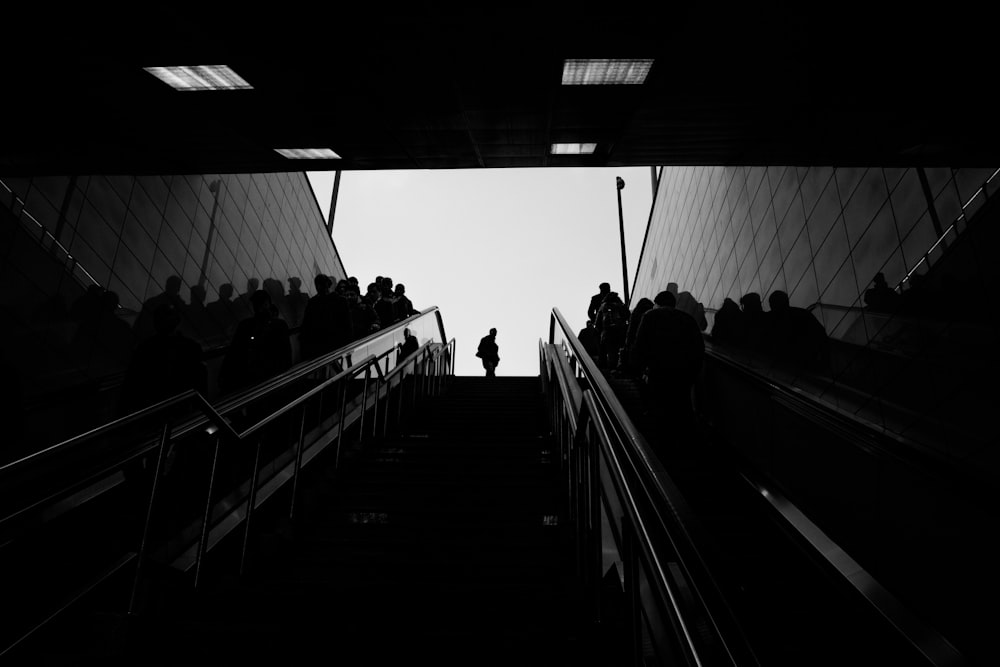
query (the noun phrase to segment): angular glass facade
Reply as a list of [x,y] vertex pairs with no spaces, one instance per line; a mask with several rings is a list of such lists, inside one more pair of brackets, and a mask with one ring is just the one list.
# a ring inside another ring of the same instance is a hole
[[318,272],[338,278],[345,277],[343,265],[325,228],[323,217],[304,173],[180,176],[108,176],[48,177],[3,180],[24,203],[23,209],[43,225],[92,277],[96,283],[118,294],[122,308],[138,311],[145,300],[162,292],[168,276],[179,276],[184,287],[180,297],[190,303],[190,285],[204,284],[207,303],[217,299],[221,285],[232,284],[237,294],[246,290],[248,280],[255,277],[262,288],[265,280],[278,280],[287,292],[288,279],[296,276],[307,290]]
[[[898,285],[912,271],[923,272],[947,246],[941,243],[931,253],[930,262],[921,262],[947,227],[963,213],[963,205],[972,200],[964,215],[971,217],[984,198],[973,196],[996,169],[924,169],[931,198],[926,197],[918,169],[802,167],[665,167],[662,173],[633,289],[633,304],[641,297],[651,298],[671,281],[693,294],[711,313],[727,296],[737,301],[744,293],[757,292],[764,302],[773,289],[787,292],[793,306],[807,307],[816,303],[845,307],[864,305],[863,296],[877,272],[883,272],[890,286]],[[845,315],[823,311],[816,314],[831,333]]]
[[251,314],[241,295],[254,289],[266,289],[290,328],[298,325],[316,274],[323,273],[336,280],[347,277],[305,173],[256,174],[136,176],[97,175],[0,178],[0,298],[8,322],[3,329],[3,382],[12,389],[11,404],[19,405],[25,442],[52,443],[112,418],[108,411],[136,344],[152,332],[151,317],[140,317],[144,303],[166,291],[169,283],[184,306],[181,331],[207,349],[227,344],[237,321]]
[[[758,293],[766,311],[769,297],[776,290],[787,292],[791,305],[808,309],[825,328],[830,342],[830,363],[820,375],[801,369],[783,369],[781,380],[814,394],[857,417],[911,439],[967,458],[981,455],[990,412],[977,388],[983,365],[997,336],[992,324],[984,319],[990,277],[986,237],[996,225],[993,191],[1000,182],[995,168],[671,167],[663,167],[632,292],[632,307],[643,297],[652,298],[673,281],[705,307],[710,333],[715,312],[727,297],[737,302],[747,293]],[[879,272],[898,297],[899,308],[879,308],[865,298]],[[758,355],[746,361],[766,373],[777,375],[775,363]],[[963,436],[943,445],[942,432]]]

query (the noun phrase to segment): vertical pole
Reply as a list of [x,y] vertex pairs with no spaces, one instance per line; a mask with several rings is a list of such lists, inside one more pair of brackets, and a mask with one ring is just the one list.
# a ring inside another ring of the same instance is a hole
[[165,422],[162,429],[157,455],[156,465],[154,469],[149,502],[147,506],[146,517],[143,526],[136,567],[128,609],[128,615],[133,615],[137,604],[138,588],[141,581],[143,565],[156,496],[167,443],[169,442],[171,430],[169,422]]
[[206,236],[206,245],[200,268],[199,278],[197,284],[203,288],[207,280],[207,270],[211,254],[213,239],[215,231],[215,221],[219,204],[219,195],[221,187],[221,179],[216,179],[209,184],[209,189],[214,195],[213,207],[210,216],[208,232]]
[[369,365],[365,367],[365,373],[360,417],[359,418],[359,425],[358,436],[359,446],[364,442],[364,429],[365,417],[367,410],[367,403],[368,387],[370,382],[371,366]]
[[306,403],[303,403],[301,410],[300,427],[292,478],[291,505],[289,515],[289,520],[294,520],[297,501],[299,481],[299,473],[301,468],[304,440],[306,413]]
[[240,562],[239,575],[243,576],[246,571],[247,554],[252,525],[251,522],[255,503],[259,473],[262,444],[262,437],[256,438],[256,448],[254,465],[248,497],[248,501],[246,519],[246,524]]
[[221,443],[221,437],[217,434],[215,440],[214,450],[206,499],[205,511],[202,520],[201,535],[196,556],[195,581],[194,586],[197,591],[201,580],[202,567],[207,550],[208,539],[215,479]]
[[338,431],[337,444],[335,454],[334,468],[337,469],[339,466],[339,460],[344,430],[344,424],[346,417],[346,403],[347,385],[346,378],[342,378],[338,383],[341,387],[341,399],[340,412],[338,422]]
[[621,191],[625,186],[624,180],[620,177],[616,177],[618,209],[619,214],[621,245],[623,281],[623,292],[625,305],[629,306],[629,289],[627,271],[626,257],[625,236],[621,195]]
[[333,187],[330,208],[328,215],[327,226],[328,234],[332,235],[335,216],[335,212],[338,198],[341,174],[340,170],[335,171],[335,177]]

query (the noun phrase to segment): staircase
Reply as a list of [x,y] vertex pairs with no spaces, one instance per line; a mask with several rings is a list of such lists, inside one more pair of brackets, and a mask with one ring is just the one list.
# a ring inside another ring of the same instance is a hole
[[404,434],[370,444],[334,467],[329,461],[304,491],[296,524],[266,540],[244,578],[222,582],[196,599],[175,602],[146,617],[129,651],[131,664],[168,665],[275,661],[279,664],[315,664],[319,659],[344,665],[449,664],[593,664],[593,644],[583,631],[581,595],[575,592],[572,541],[562,517],[557,452],[548,431],[539,378],[452,377],[446,391],[405,424]]

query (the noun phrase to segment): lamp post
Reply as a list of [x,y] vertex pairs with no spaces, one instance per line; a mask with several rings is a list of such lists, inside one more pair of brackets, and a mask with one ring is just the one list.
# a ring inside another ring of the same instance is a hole
[[622,263],[624,303],[628,306],[629,302],[629,291],[626,260],[625,237],[621,196],[621,192],[625,185],[624,180],[620,177],[616,177],[618,208],[620,228]]

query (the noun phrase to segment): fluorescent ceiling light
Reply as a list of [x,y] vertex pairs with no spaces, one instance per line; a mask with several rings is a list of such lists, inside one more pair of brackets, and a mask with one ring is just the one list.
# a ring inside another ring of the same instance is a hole
[[226,65],[204,65],[195,66],[146,67],[145,70],[174,88],[183,91],[220,90],[230,90],[253,89],[251,85]]
[[283,156],[290,159],[340,159],[340,156],[330,149],[326,148],[295,148],[291,149],[273,149]]
[[562,85],[614,85],[618,84],[633,85],[638,85],[644,82],[654,61],[650,59],[566,59],[564,63]]
[[555,143],[551,145],[551,154],[593,154],[596,148],[597,143]]

